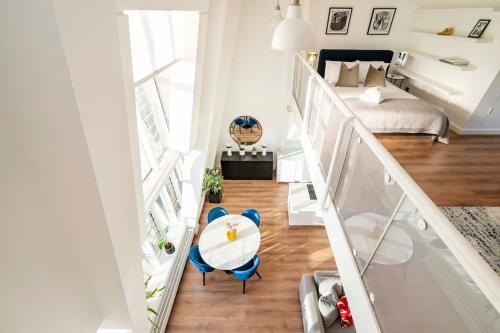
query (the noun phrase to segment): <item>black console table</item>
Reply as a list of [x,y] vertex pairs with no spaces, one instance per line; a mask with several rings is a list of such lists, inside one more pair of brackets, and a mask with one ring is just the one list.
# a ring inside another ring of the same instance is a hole
[[273,176],[273,153],[268,151],[265,157],[260,153],[253,157],[251,153],[247,153],[243,156],[239,156],[239,152],[233,152],[232,156],[228,156],[226,150],[222,154],[221,159],[222,173],[225,179],[237,179],[260,180],[272,180]]

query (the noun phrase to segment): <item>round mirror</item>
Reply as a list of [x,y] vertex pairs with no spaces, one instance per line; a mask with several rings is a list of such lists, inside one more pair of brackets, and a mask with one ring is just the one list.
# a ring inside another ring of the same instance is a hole
[[232,121],[229,130],[231,136],[234,141],[239,145],[248,146],[253,145],[259,141],[262,136],[263,131],[261,125],[255,118],[248,116],[240,116]]

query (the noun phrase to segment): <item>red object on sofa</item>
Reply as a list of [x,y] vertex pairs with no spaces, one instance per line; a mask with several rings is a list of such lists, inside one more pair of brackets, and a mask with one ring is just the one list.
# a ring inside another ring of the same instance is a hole
[[339,310],[341,321],[341,326],[342,328],[346,328],[352,325],[353,324],[353,320],[351,314],[350,315],[350,310],[346,296],[342,296],[337,302],[337,305]]

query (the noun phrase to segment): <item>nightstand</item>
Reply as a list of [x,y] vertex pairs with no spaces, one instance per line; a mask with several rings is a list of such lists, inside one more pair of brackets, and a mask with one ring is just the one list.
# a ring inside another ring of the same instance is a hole
[[405,78],[405,76],[398,74],[389,73],[386,77],[391,84],[393,84],[398,87],[401,88],[404,80]]

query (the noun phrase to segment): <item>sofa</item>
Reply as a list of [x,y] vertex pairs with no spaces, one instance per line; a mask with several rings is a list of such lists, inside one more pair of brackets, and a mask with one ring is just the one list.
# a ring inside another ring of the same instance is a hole
[[320,282],[324,279],[335,277],[339,278],[338,272],[334,271],[316,271],[312,274],[304,274],[301,279],[299,288],[299,292],[303,321],[304,333],[337,333],[335,332],[349,333],[356,332],[353,325],[347,328],[341,328],[340,323],[340,319],[337,319],[330,327],[326,328],[324,326],[322,317],[318,305],[319,298],[318,293],[318,289]]

